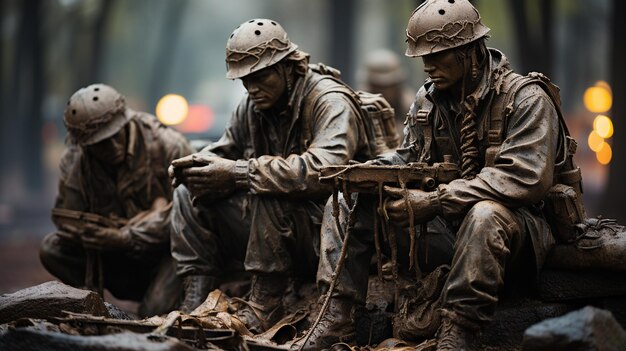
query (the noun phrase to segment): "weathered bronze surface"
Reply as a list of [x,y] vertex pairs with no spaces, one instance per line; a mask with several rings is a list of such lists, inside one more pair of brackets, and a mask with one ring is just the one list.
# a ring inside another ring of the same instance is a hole
[[173,263],[169,253],[169,214],[171,207],[171,187],[167,169],[170,162],[193,151],[182,134],[164,126],[152,115],[134,111],[127,107],[123,96],[112,88],[102,84],[95,84],[77,91],[70,99],[63,117],[69,132],[69,143],[60,163],[61,175],[58,196],[51,216],[58,229],[44,238],[39,255],[45,267],[62,281],[77,287],[85,287],[102,292],[104,287],[119,298],[142,302],[139,313],[143,315],[151,315],[166,312],[173,308],[179,294],[180,284],[173,271]]
[[[222,138],[195,154],[181,135],[161,126],[152,116],[127,109],[123,96],[101,83],[79,90],[70,100],[63,119],[71,136],[62,162],[59,195],[52,213],[58,231],[45,238],[40,255],[45,266],[66,283],[101,292],[105,287],[118,297],[142,301],[141,314],[171,313],[142,320],[127,320],[93,292],[72,289],[54,282],[0,298],[0,330],[0,346],[9,349],[185,350],[196,349],[265,350],[305,349],[373,350],[422,350],[521,349],[523,330],[542,319],[559,316],[590,303],[610,308],[619,322],[626,325],[625,280],[626,230],[612,220],[585,218],[580,171],[572,161],[576,146],[562,117],[558,88],[540,73],[516,74],[502,52],[485,46],[486,28],[477,10],[466,0],[428,0],[414,11],[407,26],[407,57],[422,57],[428,78],[406,113],[404,143],[398,147],[392,108],[381,96],[354,91],[342,82],[338,71],[322,64],[313,65],[277,22],[267,19],[252,19],[235,28],[226,45],[227,79],[240,79],[248,93],[236,108]],[[245,298],[230,298],[215,288],[234,271],[245,271],[252,276],[250,292]],[[398,84],[397,62],[387,56],[390,65],[378,64],[378,84]],[[549,328],[539,325],[524,347],[541,343],[546,350],[559,343],[535,332]],[[601,324],[584,316],[606,317],[604,312],[584,310],[575,321],[583,329]],[[608,317],[612,332],[623,345],[623,331]],[[316,275],[319,295],[311,286]]]
[[[327,205],[322,229],[318,281],[321,291],[327,292],[324,307],[334,299],[352,299],[356,305],[365,302],[369,264],[372,254],[376,251],[379,271],[387,253],[392,265],[392,276],[397,282],[399,265],[415,269],[417,281],[433,269],[433,260],[451,264],[435,312],[430,317],[440,321],[436,350],[469,349],[473,335],[492,320],[504,281],[528,279],[543,266],[545,258],[555,241],[543,212],[544,199],[550,208],[561,206],[561,196],[547,197],[552,186],[562,184],[555,191],[570,191],[580,199],[580,177],[566,177],[565,174],[580,174],[570,158],[576,147],[570,148],[568,132],[561,115],[557,88],[541,74],[520,75],[513,72],[505,56],[495,49],[486,49],[484,38],[490,29],[481,23],[479,12],[467,1],[432,0],[424,3],[412,14],[407,27],[407,56],[422,57],[428,79],[417,95],[408,115],[404,143],[395,153],[386,154],[356,169],[363,175],[368,168],[370,175],[360,177],[350,174],[351,166],[345,167],[346,177],[337,171],[335,185],[343,194]],[[439,184],[435,181],[412,184],[397,178],[395,187],[385,186],[390,168],[414,162],[435,166],[443,161],[458,165],[459,176]],[[343,339],[332,330],[343,328],[343,318],[336,317],[314,326],[300,345],[301,349],[318,349]],[[572,230],[584,220],[579,214],[565,229]],[[378,201],[370,195],[372,189],[378,189]],[[402,260],[401,250],[408,251],[408,259]],[[414,226],[420,223],[420,232],[417,238]],[[402,241],[408,231],[410,242]],[[384,237],[383,246],[379,239],[381,230]],[[381,221],[375,213],[384,213]],[[395,304],[401,303],[397,294]],[[322,174],[322,181],[330,178]]]
[[[204,295],[215,287],[200,282],[212,281],[216,285],[232,261],[243,263],[245,270],[253,274],[250,297],[242,301],[238,315],[253,332],[263,332],[282,316],[284,295],[290,280],[312,281],[317,267],[319,230],[324,205],[333,188],[318,181],[319,170],[324,166],[345,164],[352,159],[364,161],[397,145],[392,109],[382,99],[365,94],[359,95],[341,81],[337,70],[322,64],[309,65],[309,55],[298,49],[278,23],[268,19],[254,19],[244,23],[234,30],[226,45],[227,79],[240,79],[248,93],[235,110],[222,138],[198,153],[173,161],[170,173],[177,188],[174,193],[172,254],[178,263],[177,272],[187,283],[183,308],[188,311],[201,303]],[[379,116],[375,124],[369,117],[375,113]],[[192,276],[205,276],[213,279],[197,279]]]

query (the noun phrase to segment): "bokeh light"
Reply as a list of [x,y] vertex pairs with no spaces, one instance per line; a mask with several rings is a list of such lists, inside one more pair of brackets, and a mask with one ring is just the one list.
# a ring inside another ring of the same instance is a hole
[[157,104],[156,111],[157,118],[165,125],[174,125],[179,124],[185,120],[188,114],[189,108],[187,100],[182,96],[174,94],[169,94],[162,97]]
[[594,113],[602,113],[606,112],[611,109],[612,103],[612,96],[611,91],[607,87],[601,86],[594,86],[587,89],[584,94],[583,99],[584,104],[586,108],[590,111]]
[[594,120],[593,127],[597,134],[601,137],[605,139],[610,138],[613,134],[613,124],[611,120],[608,116],[602,115],[598,115]]
[[588,145],[591,150],[595,152],[597,152],[605,142],[603,138],[594,130],[593,132],[592,130],[588,137]]
[[206,105],[194,104],[189,107],[188,116],[182,123],[176,126],[176,129],[184,133],[204,133],[208,131],[213,125],[215,121],[214,112],[210,106]]
[[603,165],[606,165],[610,163],[612,156],[612,150],[609,144],[605,142],[603,142],[600,148],[596,153],[596,157],[599,163]]

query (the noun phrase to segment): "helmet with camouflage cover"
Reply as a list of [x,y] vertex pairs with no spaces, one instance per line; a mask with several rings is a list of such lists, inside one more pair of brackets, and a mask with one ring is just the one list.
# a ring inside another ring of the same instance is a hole
[[130,116],[127,112],[125,100],[123,96],[110,86],[103,84],[95,84],[80,89],[72,95],[67,104],[64,114],[64,123],[70,134],[80,145],[89,145],[97,143],[114,135],[118,132],[128,123]]
[[275,64],[297,49],[297,45],[290,41],[286,32],[281,25],[275,21],[267,19],[252,19],[242,24],[235,29],[228,39],[226,46],[226,58],[227,72],[226,77],[229,79],[238,79],[267,67]]
[[408,23],[406,31],[408,46],[405,55],[411,57],[418,57],[461,46],[483,37],[491,30],[482,24],[480,14],[468,0],[427,0],[414,11]]

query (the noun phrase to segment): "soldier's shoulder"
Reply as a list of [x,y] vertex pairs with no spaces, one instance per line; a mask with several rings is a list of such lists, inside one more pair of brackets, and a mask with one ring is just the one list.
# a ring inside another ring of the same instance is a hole
[[516,105],[527,99],[531,98],[539,100],[545,98],[549,100],[551,98],[546,91],[547,86],[544,80],[540,79],[533,75],[522,75],[513,71],[509,71],[496,79],[492,87],[495,91],[497,95],[500,95],[508,101],[506,105],[512,103]]
[[69,172],[80,160],[83,154],[81,147],[75,144],[68,144],[62,153],[59,165],[62,173]]

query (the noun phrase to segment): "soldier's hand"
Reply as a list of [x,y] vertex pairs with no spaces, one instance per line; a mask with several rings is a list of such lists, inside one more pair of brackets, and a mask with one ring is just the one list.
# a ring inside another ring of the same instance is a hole
[[210,156],[202,155],[194,160],[199,164],[206,164],[203,166],[199,166],[183,169],[182,173],[188,188],[193,195],[198,197],[210,192],[230,192],[235,190],[235,178],[234,171],[236,161],[214,156]]
[[104,250],[112,250],[128,248],[131,242],[131,236],[129,230],[122,228],[121,229],[115,228],[103,227],[89,223],[85,225],[86,231],[81,237],[83,244],[86,248],[90,248]]
[[75,226],[68,224],[61,224],[58,229],[59,229],[57,233],[61,237],[68,240],[81,242],[79,241],[82,239],[80,239],[82,232],[80,229]]
[[384,191],[389,197],[384,204],[384,209],[388,216],[389,220],[397,225],[405,227],[409,225],[409,211],[407,206],[411,206],[415,223],[424,223],[434,218],[437,214],[437,204],[433,203],[433,194],[417,189],[410,189],[404,190],[400,188],[385,186]]
[[168,174],[172,182],[172,187],[175,188],[179,185],[185,184],[185,180],[181,171],[185,168],[192,167],[194,164],[194,158],[193,160],[194,154],[177,159],[173,160],[168,169]]

